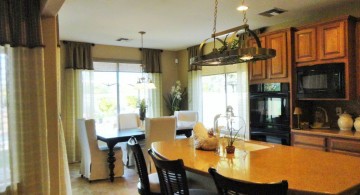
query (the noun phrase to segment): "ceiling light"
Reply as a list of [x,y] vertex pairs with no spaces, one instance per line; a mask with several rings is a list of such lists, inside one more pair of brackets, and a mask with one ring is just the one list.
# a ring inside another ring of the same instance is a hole
[[[262,48],[261,43],[257,35],[253,31],[249,29],[249,25],[247,25],[246,10],[243,11],[243,19],[244,25],[230,29],[220,32],[216,33],[216,28],[217,10],[218,0],[215,0],[214,23],[213,29],[213,33],[211,37],[205,40],[200,44],[199,49],[198,56],[193,57],[189,60],[191,65],[204,66],[211,66],[226,65],[246,62],[269,59],[276,55],[276,51],[274,49]],[[257,47],[243,48],[240,42],[236,43],[237,34],[241,29],[248,33],[256,40]],[[214,47],[211,53],[203,55],[203,49],[208,39],[213,39],[213,43]],[[227,35],[224,40],[223,40],[218,37],[229,33],[233,33],[227,41]],[[222,44],[220,48],[216,48],[216,40]],[[243,0],[241,5],[244,6],[244,0]],[[235,42],[235,46],[233,46]]]
[[238,9],[236,10],[240,11],[244,11],[248,10],[248,7],[246,5],[242,5],[236,8]]
[[[143,58],[141,56],[141,66],[140,64],[141,69],[141,73],[142,77],[137,79],[139,80],[137,82],[134,86],[135,88],[140,89],[155,89],[156,87],[155,85],[150,78],[145,78],[144,75],[144,66],[145,66],[143,62]],[[143,35],[147,32],[142,31],[138,32],[141,34],[141,52],[143,49]]]

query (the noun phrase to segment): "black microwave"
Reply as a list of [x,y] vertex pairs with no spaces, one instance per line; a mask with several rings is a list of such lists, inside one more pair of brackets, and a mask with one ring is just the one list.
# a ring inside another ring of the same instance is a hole
[[297,99],[308,98],[345,98],[345,80],[344,71],[345,63],[334,63],[332,64],[323,64],[319,65],[298,67],[296,70],[297,74]]

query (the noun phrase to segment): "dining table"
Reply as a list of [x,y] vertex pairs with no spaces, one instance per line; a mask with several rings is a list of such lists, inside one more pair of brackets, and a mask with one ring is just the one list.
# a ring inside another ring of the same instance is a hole
[[[208,151],[195,149],[193,138],[170,141],[153,142],[151,147],[154,152],[162,158],[166,160],[173,160],[182,159],[186,170],[192,173],[211,178],[208,172],[209,167],[213,167],[223,176],[239,181],[259,183],[272,183],[284,180],[288,180],[288,194],[360,194],[360,158],[358,157],[328,152],[314,150],[265,142],[245,140],[237,140],[234,144],[236,148],[234,154],[227,154],[225,148],[227,144],[226,138],[221,138],[216,151]],[[206,185],[215,185],[212,181]]]
[[145,132],[143,129],[135,128],[133,129],[120,129],[122,130],[114,129],[101,131],[97,131],[97,139],[102,141],[106,143],[109,149],[107,161],[109,165],[108,165],[110,173],[109,176],[110,181],[113,182],[114,180],[114,170],[116,158],[114,156],[114,148],[117,143],[122,142],[127,142],[131,137],[135,137],[138,140],[144,140],[145,138]]

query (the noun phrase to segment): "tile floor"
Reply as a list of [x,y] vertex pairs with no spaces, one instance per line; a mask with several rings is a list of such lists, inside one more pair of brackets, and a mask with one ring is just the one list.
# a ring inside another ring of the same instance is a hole
[[135,169],[130,169],[125,167],[123,177],[116,177],[113,183],[108,180],[91,181],[93,182],[89,183],[87,179],[81,177],[80,172],[79,174],[80,163],[74,163],[69,165],[71,181],[73,195],[134,195],[138,194],[137,189],[138,176]]

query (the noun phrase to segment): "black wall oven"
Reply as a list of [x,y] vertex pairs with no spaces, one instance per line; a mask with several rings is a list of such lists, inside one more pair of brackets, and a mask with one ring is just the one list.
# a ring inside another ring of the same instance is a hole
[[254,140],[265,141],[267,142],[278,143],[285,145],[290,145],[290,112],[289,89],[289,83],[264,83],[262,84],[258,84],[250,85],[250,138]]

